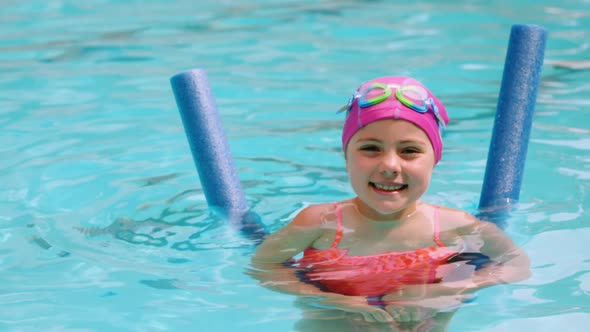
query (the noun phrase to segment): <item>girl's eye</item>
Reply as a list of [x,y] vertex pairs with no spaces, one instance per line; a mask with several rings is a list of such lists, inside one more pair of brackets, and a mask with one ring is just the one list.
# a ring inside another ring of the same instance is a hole
[[402,150],[403,153],[408,154],[414,154],[422,152],[419,149],[410,147],[411,148],[406,148]]
[[379,151],[379,147],[375,145],[364,145],[366,146],[361,146],[360,149],[362,151]]

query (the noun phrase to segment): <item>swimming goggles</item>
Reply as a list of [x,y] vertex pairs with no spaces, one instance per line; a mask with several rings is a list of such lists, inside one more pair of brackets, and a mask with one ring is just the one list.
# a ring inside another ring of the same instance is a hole
[[353,102],[358,99],[358,104],[360,108],[364,108],[386,101],[393,93],[397,100],[407,107],[419,113],[426,113],[431,109],[437,120],[439,128],[441,132],[447,127],[444,120],[432,98],[428,96],[427,92],[423,87],[416,85],[405,85],[385,84],[376,82],[366,87],[360,92],[355,92],[349,100],[347,104],[340,109],[338,113],[345,111],[348,113],[351,110]]

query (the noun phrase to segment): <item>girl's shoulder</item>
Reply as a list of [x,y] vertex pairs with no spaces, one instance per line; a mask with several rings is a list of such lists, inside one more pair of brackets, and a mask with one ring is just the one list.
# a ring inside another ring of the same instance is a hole
[[295,217],[292,221],[291,224],[299,226],[308,227],[319,227],[331,221],[335,221],[337,217],[337,211],[340,203],[321,203],[319,204],[313,204],[306,207],[299,211]]
[[442,206],[437,206],[439,212],[439,216],[441,231],[459,229],[467,227],[477,226],[481,221],[471,214],[463,210]]
[[497,227],[491,222],[481,220],[469,213],[463,210],[447,207],[440,206],[439,209],[440,227],[441,231],[454,231],[460,234],[471,234],[475,232],[488,231],[495,231]]

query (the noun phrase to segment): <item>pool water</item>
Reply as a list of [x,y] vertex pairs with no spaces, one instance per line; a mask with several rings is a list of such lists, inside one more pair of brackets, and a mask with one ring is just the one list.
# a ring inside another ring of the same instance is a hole
[[446,105],[452,120],[445,137],[445,153],[424,200],[476,212],[484,171],[510,27],[521,22],[541,25],[550,30],[519,205],[510,219],[506,231],[531,256],[533,277],[519,284],[493,287],[480,291],[477,300],[461,308],[451,323],[450,331],[583,331],[590,323],[590,253],[588,249],[590,203],[590,1],[420,1],[415,4],[383,1],[213,1],[209,2],[149,0],[28,1],[4,0],[0,6],[0,262],[0,331],[291,331],[300,317],[291,297],[264,289],[244,274],[253,246],[207,208],[169,82],[171,75],[193,68],[206,69],[248,201],[271,231],[280,228],[307,204],[340,200],[351,196],[339,143],[343,116],[334,114],[361,81],[387,74],[411,75],[426,83]]

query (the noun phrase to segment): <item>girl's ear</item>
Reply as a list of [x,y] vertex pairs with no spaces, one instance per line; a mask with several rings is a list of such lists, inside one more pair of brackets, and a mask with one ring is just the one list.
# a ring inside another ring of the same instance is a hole
[[344,156],[345,164],[345,170],[348,174],[349,172],[348,165],[348,161],[346,157],[346,153]]

